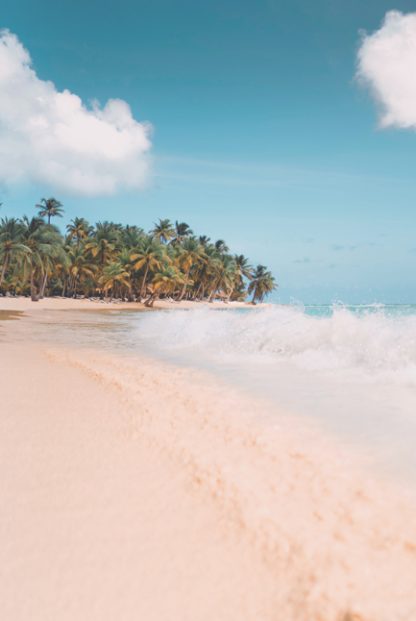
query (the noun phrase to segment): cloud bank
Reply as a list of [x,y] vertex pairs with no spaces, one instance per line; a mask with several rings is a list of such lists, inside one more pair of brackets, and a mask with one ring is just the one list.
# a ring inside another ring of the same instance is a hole
[[141,189],[146,183],[149,172],[147,153],[151,145],[149,137],[150,125],[134,120],[128,103],[119,99],[111,99],[101,108],[97,102],[88,108],[78,96],[67,90],[59,92],[52,82],[39,79],[32,67],[30,55],[15,35],[5,30],[0,32],[0,181],[7,185],[19,182],[39,182],[51,188],[77,194],[93,196],[111,194],[123,189]]
[[359,80],[369,87],[380,107],[381,111],[380,123],[382,127],[416,128],[416,13],[404,14],[398,11],[391,11],[386,14],[381,28],[372,34],[365,34],[358,52],[358,63],[357,76]]

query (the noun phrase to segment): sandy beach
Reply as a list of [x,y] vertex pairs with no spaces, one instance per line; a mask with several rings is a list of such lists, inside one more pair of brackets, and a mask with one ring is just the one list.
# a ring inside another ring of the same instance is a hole
[[[1,435],[0,458],[2,506],[0,514],[0,618],[10,620],[127,621],[132,620],[253,621],[413,621],[416,614],[416,524],[414,506],[389,485],[369,478],[335,442],[282,412],[271,426],[267,401],[253,400],[208,374],[176,366],[139,355],[135,357],[30,341],[30,324],[24,319],[0,322]],[[23,301],[2,300],[1,309],[28,311]],[[28,334],[25,343],[15,341],[14,334],[16,324]],[[44,300],[36,308],[58,308],[60,301]]]
[[[57,297],[46,297],[36,302],[32,302],[30,298],[22,296],[18,297],[9,296],[11,297],[0,297],[0,310],[21,311],[58,310],[100,310],[104,309],[149,310],[143,303],[135,302],[123,302],[119,300],[77,299]],[[155,301],[153,309],[187,309],[198,308],[225,309],[246,308],[251,309],[265,307],[267,303],[258,304],[254,305],[247,302],[240,302],[232,301],[230,302],[216,301],[210,303],[206,302],[199,302],[183,300],[179,302],[163,299]]]

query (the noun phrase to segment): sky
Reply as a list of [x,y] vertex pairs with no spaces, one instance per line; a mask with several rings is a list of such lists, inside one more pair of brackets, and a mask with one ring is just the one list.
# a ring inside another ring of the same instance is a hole
[[416,302],[416,173],[416,6],[414,1],[356,0],[212,0],[203,3],[196,0],[88,0],[2,0],[0,14],[0,53],[0,214],[12,216],[32,214],[41,197],[57,196],[67,210],[60,227],[79,214],[94,222],[107,219],[149,228],[159,218],[187,221],[198,234],[225,239],[231,248],[272,269],[280,286],[275,300],[307,302]]

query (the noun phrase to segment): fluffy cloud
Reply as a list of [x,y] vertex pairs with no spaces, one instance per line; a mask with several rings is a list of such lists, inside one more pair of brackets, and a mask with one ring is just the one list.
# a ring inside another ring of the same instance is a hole
[[40,80],[32,67],[30,55],[15,35],[7,31],[0,31],[0,181],[7,184],[24,181],[39,182],[49,187],[85,195],[96,195],[111,194],[120,189],[144,187],[148,176],[148,162],[147,153],[151,145],[149,138],[150,125],[137,122],[133,117],[128,104],[122,100],[110,99],[103,108],[94,102],[91,107],[85,106],[79,97],[67,90],[59,92],[52,82]]
[[385,16],[384,21],[380,29],[370,35],[364,34],[358,54],[358,78],[370,88],[381,109],[381,127],[395,126],[402,128],[416,128],[416,13],[406,14],[396,11],[390,11]]

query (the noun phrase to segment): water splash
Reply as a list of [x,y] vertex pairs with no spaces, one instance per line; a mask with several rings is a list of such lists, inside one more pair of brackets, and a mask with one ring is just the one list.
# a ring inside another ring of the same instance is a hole
[[408,382],[416,382],[416,314],[411,314],[407,308],[402,312],[381,306],[348,308],[338,305],[325,314],[298,307],[274,305],[268,308],[242,312],[237,311],[215,312],[205,309],[182,312],[149,314],[140,321],[140,333],[159,346],[168,349],[184,350],[195,349],[201,353],[246,356],[268,356],[280,361],[289,361],[301,368],[312,370],[358,370],[374,375],[387,373]]

